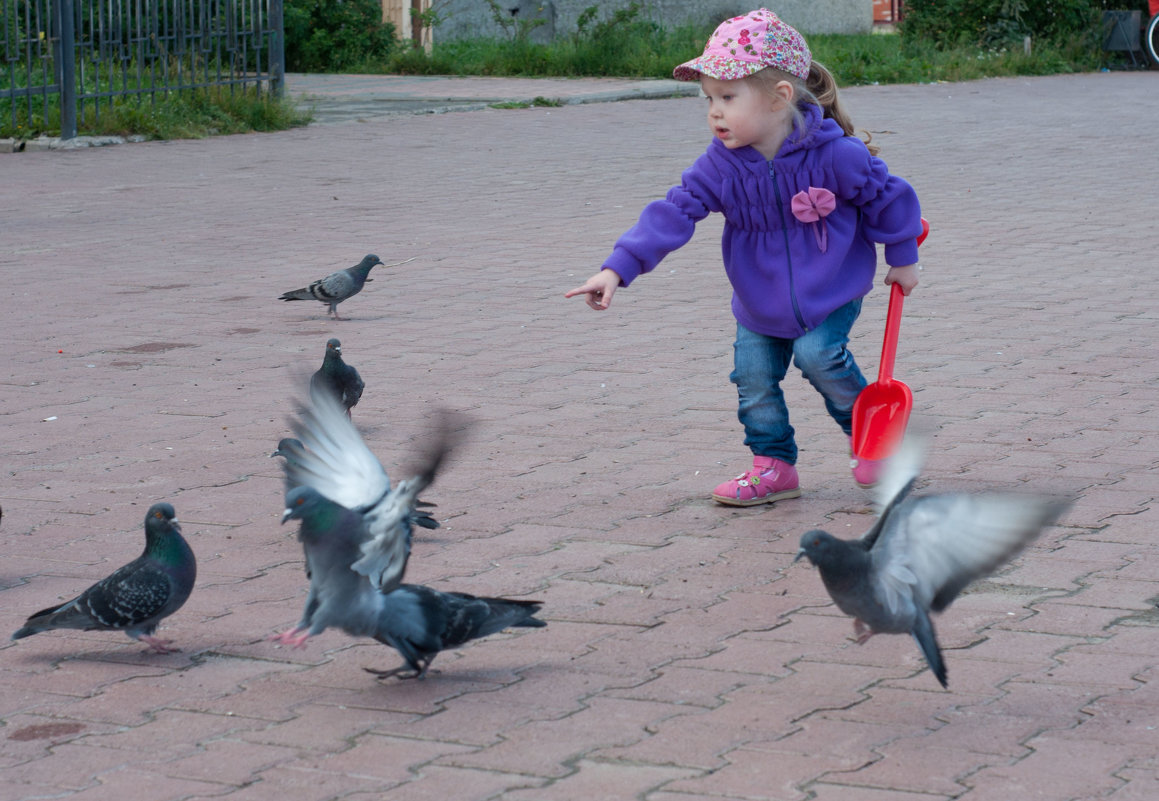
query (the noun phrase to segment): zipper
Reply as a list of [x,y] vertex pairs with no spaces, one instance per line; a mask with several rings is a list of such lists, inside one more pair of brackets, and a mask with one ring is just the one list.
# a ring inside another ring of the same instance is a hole
[[799,326],[805,333],[810,330],[803,319],[795,292],[793,270],[788,233],[785,223],[784,208],[778,182],[775,176],[773,168],[773,160],[768,161],[768,173],[772,182],[779,215],[782,223],[782,231],[789,283],[789,293],[794,315]]

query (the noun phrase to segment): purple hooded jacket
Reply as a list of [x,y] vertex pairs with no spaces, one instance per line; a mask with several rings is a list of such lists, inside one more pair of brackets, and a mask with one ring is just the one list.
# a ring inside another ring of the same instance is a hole
[[[732,310],[739,323],[755,332],[782,338],[796,338],[820,324],[833,310],[871,291],[877,263],[875,243],[883,243],[886,263],[893,267],[917,263],[916,237],[921,233],[920,209],[916,194],[907,182],[890,174],[884,161],[870,155],[860,138],[845,135],[835,120],[823,118],[817,105],[804,106],[804,135],[796,128],[771,162],[750,146],[731,151],[717,139],[683,174],[681,184],[644,209],[636,225],[620,238],[603,266],[616,272],[626,286],[692,238],[696,223],[713,211],[725,214],[722,248],[724,264],[733,288]],[[818,222],[802,222],[792,211],[792,197],[813,187],[830,191],[836,207]],[[826,247],[821,250],[822,230]]]

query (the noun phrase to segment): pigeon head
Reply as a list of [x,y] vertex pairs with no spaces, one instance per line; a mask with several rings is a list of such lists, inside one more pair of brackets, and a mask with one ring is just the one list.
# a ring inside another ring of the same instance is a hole
[[341,344],[338,338],[332,338],[328,340],[326,347],[326,355],[330,355],[331,353],[341,355]]
[[274,452],[270,454],[270,458],[281,456],[289,459],[304,451],[304,444],[299,440],[292,437],[287,437],[280,440]]
[[816,566],[828,565],[838,561],[843,554],[844,548],[848,544],[822,530],[811,530],[802,535],[797,553],[793,561],[795,562],[806,556],[812,564]]
[[146,543],[145,555],[167,565],[174,565],[192,563],[192,554],[188,545],[180,534],[181,530],[175,518],[175,510],[171,504],[163,502],[152,505],[147,513],[145,520]]
[[285,498],[285,509],[280,523],[284,524],[290,520],[300,520],[307,519],[320,508],[324,499],[316,490],[307,486],[300,486],[287,491]]
[[149,539],[161,537],[170,532],[180,532],[180,527],[175,519],[176,515],[174,507],[170,503],[163,502],[155,504],[149,508],[145,520],[145,529]]

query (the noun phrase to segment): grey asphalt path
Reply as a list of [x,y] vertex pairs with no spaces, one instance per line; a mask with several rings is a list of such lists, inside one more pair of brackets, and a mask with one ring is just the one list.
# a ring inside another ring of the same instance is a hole
[[[732,326],[718,243],[720,220],[705,220],[695,240],[599,313],[561,295],[590,274],[645,202],[662,194],[707,144],[702,101],[690,98],[382,117],[261,135],[0,156],[0,263],[9,293],[0,322],[8,354],[0,374],[0,601],[10,631],[31,612],[65,599],[140,552],[143,511],[158,499],[172,502],[200,561],[194,596],[160,631],[184,650],[157,657],[117,633],[55,632],[0,646],[0,797],[8,798],[299,801],[337,799],[749,801],[1148,800],[1159,797],[1159,473],[1155,158],[1159,150],[1159,75],[1117,73],[849,89],[854,120],[872,131],[892,169],[915,183],[934,231],[923,247],[923,283],[907,302],[896,373],[914,389],[916,415],[933,433],[926,490],[1039,489],[1076,495],[1074,508],[1020,559],[964,596],[936,621],[949,665],[950,691],[940,689],[908,638],[879,636],[858,647],[809,566],[791,562],[801,531],[819,526],[852,537],[871,525],[870,496],[850,480],[845,441],[799,376],[786,384],[801,448],[802,497],[770,507],[732,511],[709,502],[710,488],[746,465],[730,382]],[[397,666],[392,650],[331,631],[292,651],[266,639],[297,620],[305,589],[299,546],[280,521],[282,480],[269,452],[285,430],[293,391],[318,364],[331,335],[368,382],[353,419],[396,478],[403,475],[438,403],[464,410],[478,422],[429,493],[444,528],[417,534],[409,578],[445,589],[542,599],[548,628],[500,635],[439,655],[427,680],[377,682],[362,669]],[[280,303],[277,295],[371,253],[409,265],[383,271],[330,322],[321,304]],[[851,345],[866,371],[875,375],[886,299],[880,288],[868,297]]]

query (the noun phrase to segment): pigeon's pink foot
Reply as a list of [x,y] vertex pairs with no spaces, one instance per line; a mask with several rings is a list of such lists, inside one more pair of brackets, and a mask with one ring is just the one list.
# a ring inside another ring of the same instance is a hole
[[148,645],[150,653],[165,654],[180,652],[181,648],[171,647],[174,640],[167,640],[148,635],[141,635],[138,639]]
[[854,640],[858,645],[862,645],[872,637],[875,633],[869,626],[859,619],[854,619]]
[[302,627],[294,627],[294,628],[269,636],[268,639],[270,641],[282,643],[288,638],[295,636],[302,631]]
[[307,628],[296,627],[271,637],[271,641],[284,645],[288,645],[294,648],[304,648],[306,640],[311,636]]

